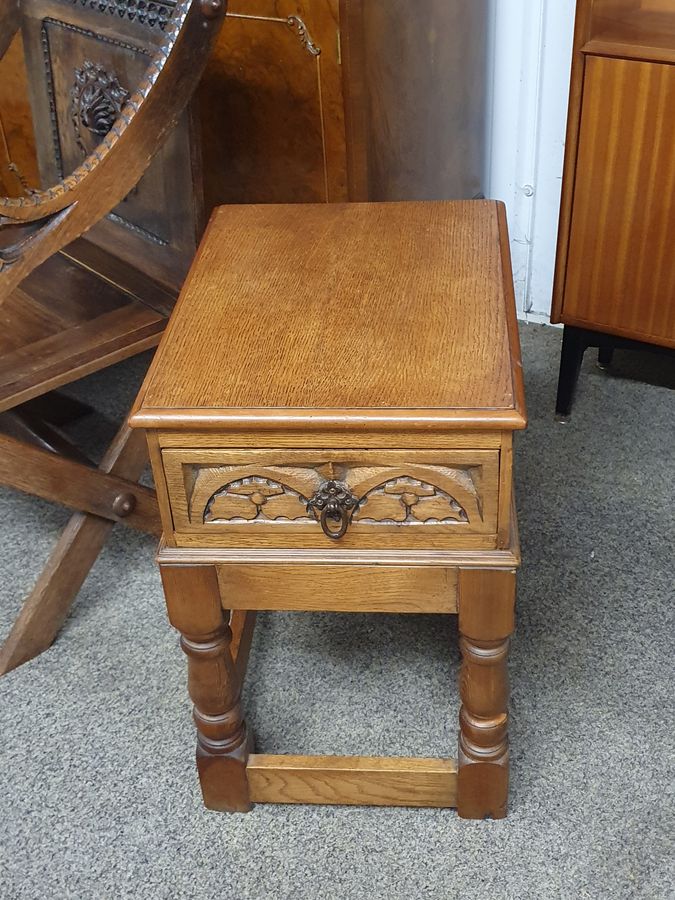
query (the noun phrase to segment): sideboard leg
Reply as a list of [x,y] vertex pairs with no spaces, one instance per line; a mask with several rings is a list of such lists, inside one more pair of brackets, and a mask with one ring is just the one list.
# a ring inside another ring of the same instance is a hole
[[598,360],[597,365],[599,369],[606,370],[611,366],[613,360],[614,348],[605,344],[598,349]]
[[583,330],[570,326],[564,327],[556,405],[556,416],[563,421],[571,414],[572,405],[586,345]]
[[181,646],[188,658],[188,688],[195,707],[193,713],[198,735],[197,752],[197,765],[205,805],[210,809],[232,812],[245,812],[251,809],[246,768],[249,751],[249,739],[241,711],[240,696],[241,684],[231,652],[232,633],[229,624],[229,613],[222,608],[216,570],[211,566],[184,566],[162,565],[161,570],[170,623],[181,632]]
[[466,570],[459,571],[459,624],[462,665],[460,679],[461,710],[460,715],[458,797],[458,813],[460,817],[474,819],[506,817],[509,777],[508,730],[508,699],[509,691],[507,665],[509,638],[514,625],[515,572],[508,570]]

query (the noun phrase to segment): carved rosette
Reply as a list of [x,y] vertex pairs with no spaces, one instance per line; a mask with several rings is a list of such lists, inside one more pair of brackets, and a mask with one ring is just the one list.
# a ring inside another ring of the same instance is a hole
[[[99,139],[106,136],[118,117],[129,95],[128,91],[120,83],[115,73],[108,72],[105,68],[86,59],[81,69],[75,69],[75,80],[71,93],[71,114],[78,146],[85,156],[92,150],[92,139],[87,139],[85,131]],[[99,140],[94,140],[94,146]]]

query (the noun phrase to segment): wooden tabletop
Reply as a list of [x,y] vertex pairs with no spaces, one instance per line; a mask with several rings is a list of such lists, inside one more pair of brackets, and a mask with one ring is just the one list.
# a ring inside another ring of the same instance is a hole
[[525,422],[521,365],[504,209],[492,200],[459,202],[260,206],[226,206],[216,210],[139,399],[132,424],[143,427],[260,427],[312,423],[312,427],[405,422],[409,428],[522,428]]

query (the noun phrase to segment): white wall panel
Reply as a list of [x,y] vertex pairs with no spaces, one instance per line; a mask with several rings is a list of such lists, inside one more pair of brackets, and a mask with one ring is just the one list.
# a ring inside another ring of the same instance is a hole
[[489,195],[507,203],[518,308],[520,316],[547,322],[550,311],[564,149],[575,4],[574,0],[492,0],[491,27],[490,115],[486,180]]

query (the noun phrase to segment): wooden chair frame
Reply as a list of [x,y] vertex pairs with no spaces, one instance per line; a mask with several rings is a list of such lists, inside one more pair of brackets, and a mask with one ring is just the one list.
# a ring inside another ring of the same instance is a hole
[[[159,536],[161,529],[155,492],[137,484],[148,458],[144,437],[130,430],[126,420],[97,467],[58,431],[58,427],[86,411],[86,407],[56,393],[53,389],[157,344],[165,320],[157,315],[156,321],[133,334],[124,346],[99,347],[99,358],[65,372],[46,374],[40,383],[23,392],[17,387],[15,405],[0,411],[0,483],[76,510],[0,650],[0,675],[41,653],[52,644],[88,572],[98,556],[113,525],[119,523]],[[53,187],[18,198],[0,198],[0,303],[4,302],[32,271],[88,230],[115,207],[135,187],[194,92],[225,16],[227,0],[180,0],[166,29],[164,42],[152,58],[143,81],[127,101],[114,125],[93,153],[73,173]],[[20,26],[18,0],[0,0],[0,59]]]

